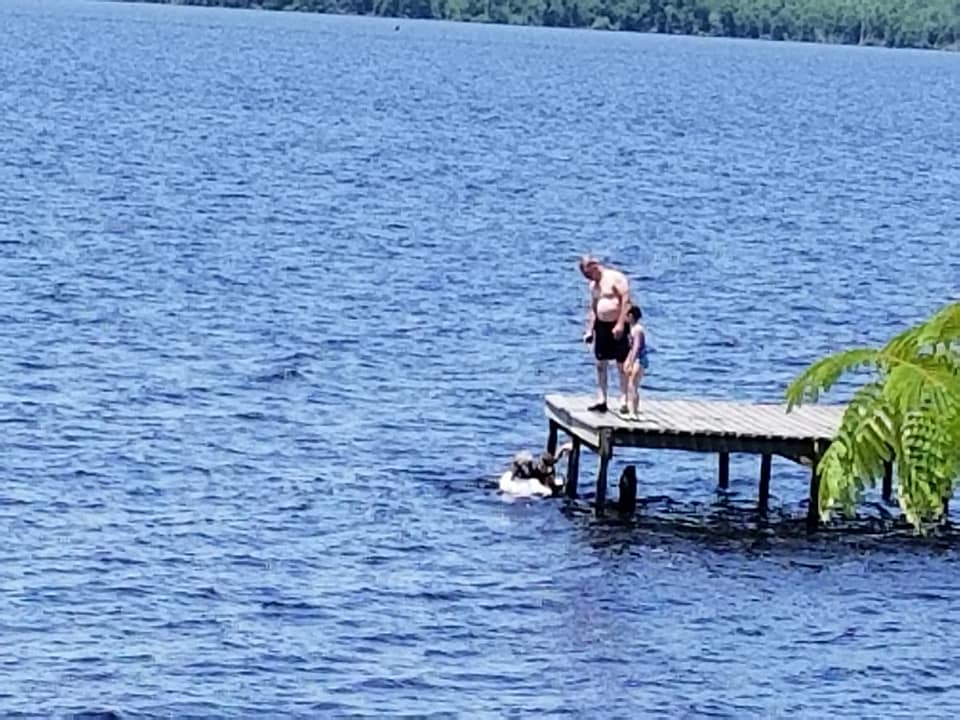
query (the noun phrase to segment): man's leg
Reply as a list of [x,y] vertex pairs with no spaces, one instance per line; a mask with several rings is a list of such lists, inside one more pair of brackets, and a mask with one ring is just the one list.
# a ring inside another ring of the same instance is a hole
[[602,323],[598,321],[594,326],[594,355],[596,360],[597,374],[597,382],[599,394],[599,401],[589,407],[591,411],[606,412],[608,399],[608,384],[607,367],[610,356],[610,327],[608,323]]
[[599,394],[599,401],[595,404],[589,407],[590,410],[601,411],[606,411],[607,407],[607,391],[608,387],[607,372],[607,361],[603,360],[597,360],[597,379]]

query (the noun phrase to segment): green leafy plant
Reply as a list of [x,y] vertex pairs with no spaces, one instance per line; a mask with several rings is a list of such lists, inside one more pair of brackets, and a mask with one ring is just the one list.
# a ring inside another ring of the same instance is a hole
[[885,462],[892,462],[896,470],[897,501],[908,520],[920,531],[924,523],[941,517],[944,501],[952,495],[954,484],[960,477],[960,303],[951,303],[940,309],[932,318],[903,332],[880,348],[857,348],[841,352],[814,363],[790,384],[786,392],[788,410],[805,402],[815,402],[845,374],[866,370],[871,378],[855,391],[846,408],[837,434],[819,461],[820,483],[819,508],[822,519],[829,519],[832,510],[838,507],[850,515],[867,490],[883,477]]

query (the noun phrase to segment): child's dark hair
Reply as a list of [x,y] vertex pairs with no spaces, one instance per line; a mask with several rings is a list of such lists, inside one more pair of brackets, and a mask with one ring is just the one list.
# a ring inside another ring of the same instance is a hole
[[641,308],[637,305],[631,305],[628,311],[628,316],[631,320],[635,322],[642,318],[642,312]]

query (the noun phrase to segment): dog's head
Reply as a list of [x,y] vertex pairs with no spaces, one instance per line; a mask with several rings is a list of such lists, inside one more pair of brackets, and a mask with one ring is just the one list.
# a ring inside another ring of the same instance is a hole
[[557,464],[564,456],[572,451],[573,443],[565,443],[559,450],[556,455],[549,452],[543,452],[540,456],[538,463],[538,467],[540,471],[546,474],[555,474]]
[[536,465],[535,470],[537,477],[542,483],[556,492],[563,484],[561,480],[557,477],[556,466],[560,456],[555,456],[548,452],[543,452]]
[[542,453],[537,461],[536,466],[538,471],[544,474],[550,474],[554,472],[557,460],[554,455],[548,452]]
[[533,455],[525,450],[516,454],[512,461],[511,470],[514,477],[517,478],[528,479],[534,477],[535,463]]
[[572,449],[572,443],[568,443],[560,448],[559,452],[555,455],[549,452],[543,452],[536,458],[530,453],[526,451],[519,452],[514,456],[511,467],[511,472],[516,479],[535,479],[556,491],[562,486],[562,482],[557,478],[556,466],[560,459]]

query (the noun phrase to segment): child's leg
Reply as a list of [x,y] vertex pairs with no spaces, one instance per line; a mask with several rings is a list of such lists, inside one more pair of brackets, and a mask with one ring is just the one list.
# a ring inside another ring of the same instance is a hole
[[634,367],[634,371],[631,378],[631,396],[630,400],[631,404],[631,410],[634,414],[638,413],[639,407],[639,389],[644,373],[644,369],[640,363],[636,363]]
[[635,414],[638,408],[638,371],[642,371],[636,362],[628,370],[628,392],[627,396],[628,408],[628,412]]

